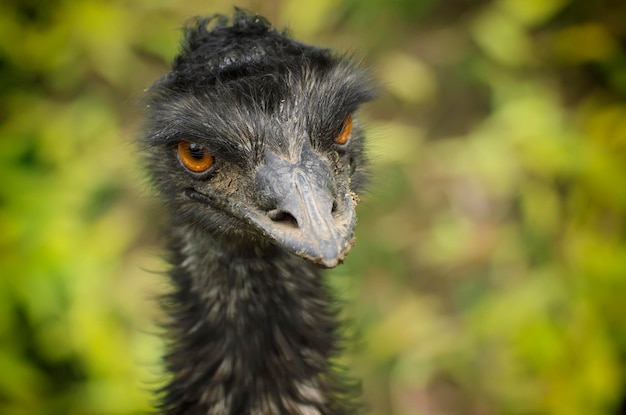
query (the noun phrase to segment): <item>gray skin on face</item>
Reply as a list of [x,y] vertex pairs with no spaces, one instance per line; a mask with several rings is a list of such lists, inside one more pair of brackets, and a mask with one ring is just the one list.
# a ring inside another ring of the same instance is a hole
[[[334,144],[333,137],[341,131],[346,117],[355,111],[359,102],[352,102],[346,107],[346,100],[362,87],[363,79],[355,77],[349,64],[340,61],[320,74],[306,65],[295,72],[287,70],[267,76],[265,89],[261,89],[250,79],[234,79],[221,83],[219,90],[183,91],[174,100],[162,101],[158,90],[152,112],[157,116],[154,142],[162,143],[159,156],[152,158],[153,168],[160,171],[156,176],[165,178],[159,185],[168,193],[178,192],[180,196],[173,200],[175,209],[188,222],[191,215],[198,225],[204,225],[217,234],[225,233],[231,241],[234,232],[245,238],[266,239],[324,267],[333,267],[341,262],[351,247],[355,222],[356,189],[363,180],[364,161],[362,134],[357,120],[347,143],[343,145]],[[199,178],[177,163],[174,142],[184,139],[205,147],[216,159],[210,174]]]

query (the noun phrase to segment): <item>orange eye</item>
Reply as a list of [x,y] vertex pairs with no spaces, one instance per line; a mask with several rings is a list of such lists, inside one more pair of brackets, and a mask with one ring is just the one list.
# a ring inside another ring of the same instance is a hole
[[203,173],[209,170],[215,162],[213,157],[206,148],[198,144],[186,141],[182,141],[178,143],[178,156],[181,164],[193,173]]
[[342,129],[340,133],[336,136],[334,140],[336,144],[343,145],[347,143],[351,135],[352,131],[353,122],[352,121],[352,116],[349,114],[346,118]]

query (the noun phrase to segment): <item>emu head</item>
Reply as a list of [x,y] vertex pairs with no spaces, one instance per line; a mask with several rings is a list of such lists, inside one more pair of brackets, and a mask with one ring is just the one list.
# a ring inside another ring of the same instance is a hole
[[186,31],[186,38],[170,72],[152,86],[148,94],[148,122],[142,144],[152,178],[168,203],[175,225],[189,225],[211,235],[221,243],[258,250],[278,246],[325,267],[332,267],[341,262],[352,245],[356,202],[366,175],[362,130],[356,114],[360,104],[373,98],[368,77],[350,61],[327,50],[301,44],[276,31],[261,17],[238,11],[230,22],[223,15],[196,21]]

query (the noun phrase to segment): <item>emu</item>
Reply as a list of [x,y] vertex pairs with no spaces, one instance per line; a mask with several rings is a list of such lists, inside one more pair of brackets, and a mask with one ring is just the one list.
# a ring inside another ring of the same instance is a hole
[[231,18],[219,15],[196,19],[186,27],[181,49],[170,70],[148,90],[146,124],[139,142],[149,176],[163,201],[168,214],[167,230],[170,292],[162,301],[167,314],[168,351],[163,359],[171,376],[159,395],[158,410],[165,414],[207,415],[212,414],[246,415],[250,414],[339,415],[359,412],[358,388],[333,361],[342,351],[341,323],[337,304],[320,271],[340,265],[354,243],[355,207],[368,177],[363,132],[356,110],[375,95],[370,76],[347,57],[324,49],[299,43],[275,28],[263,17],[237,9]]

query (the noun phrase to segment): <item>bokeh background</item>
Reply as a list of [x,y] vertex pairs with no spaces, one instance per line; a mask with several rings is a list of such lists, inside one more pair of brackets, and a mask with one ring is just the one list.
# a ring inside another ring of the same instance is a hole
[[[363,382],[365,400],[375,415],[520,414],[580,415],[626,414],[626,2],[602,0],[320,0],[315,2],[243,0],[237,4],[265,15],[278,27],[290,26],[297,39],[357,54],[381,83],[381,98],[365,108],[374,171],[372,187],[359,208],[358,242],[344,265],[331,273],[332,284],[345,300],[353,340],[344,361]],[[192,16],[233,10],[228,1],[121,0],[3,0],[0,11],[0,415],[61,414],[138,414],[150,410],[151,390],[163,380],[159,360],[163,345],[153,322],[161,316],[153,298],[167,288],[162,272],[159,206],[142,175],[132,138],[140,132],[142,91],[164,72],[178,48],[181,24]]]

